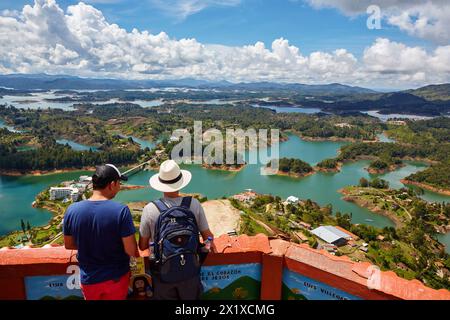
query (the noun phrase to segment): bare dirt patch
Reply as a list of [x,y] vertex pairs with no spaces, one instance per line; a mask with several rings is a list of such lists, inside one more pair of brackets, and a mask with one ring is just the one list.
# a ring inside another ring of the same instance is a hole
[[202,203],[209,225],[211,232],[217,237],[226,233],[233,230],[238,230],[239,226],[240,216],[239,210],[233,207],[228,200],[210,200]]

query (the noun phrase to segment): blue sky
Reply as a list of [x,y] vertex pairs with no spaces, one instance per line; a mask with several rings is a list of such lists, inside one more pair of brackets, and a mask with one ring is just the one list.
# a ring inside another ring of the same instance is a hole
[[236,82],[261,81],[290,82],[317,84],[336,82],[361,86],[402,88],[417,87],[428,84],[450,82],[450,0],[378,0],[382,21],[382,29],[369,30],[367,8],[372,5],[372,0],[126,0],[87,0],[83,3],[73,0],[0,0],[0,73],[42,73],[137,79],[168,79],[191,78],[216,81],[225,80]]
[[[101,10],[109,23],[115,23],[129,31],[136,27],[139,31],[147,30],[154,34],[163,31],[173,38],[179,39],[186,38],[194,38],[202,43],[238,46],[253,44],[259,40],[269,45],[274,40],[281,37],[288,39],[290,43],[300,48],[302,53],[309,54],[314,51],[332,51],[339,48],[344,48],[358,57],[362,54],[364,48],[370,45],[379,37],[386,37],[394,41],[401,42],[409,46],[420,46],[430,49],[434,47],[433,43],[409,35],[386,23],[382,23],[382,30],[369,30],[366,26],[367,15],[362,14],[356,17],[347,17],[334,8],[317,10],[302,1],[276,0],[242,0],[240,4],[235,6],[210,6],[183,19],[167,12],[156,5],[150,0],[87,0],[86,2]],[[34,0],[1,0],[0,9],[21,10],[25,4],[33,4]],[[76,4],[80,1],[68,0],[58,0],[59,6],[65,10],[67,6]]]

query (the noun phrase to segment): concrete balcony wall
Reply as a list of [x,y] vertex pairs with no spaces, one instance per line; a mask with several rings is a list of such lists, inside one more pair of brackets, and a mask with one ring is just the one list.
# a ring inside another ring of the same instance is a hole
[[[205,288],[205,299],[243,299],[252,300],[256,299],[267,300],[294,299],[333,299],[337,300],[352,299],[379,299],[450,300],[450,292],[446,290],[435,290],[427,287],[417,280],[408,281],[399,277],[394,272],[382,272],[369,263],[356,263],[345,257],[336,257],[323,250],[315,250],[306,245],[299,245],[280,240],[269,240],[264,234],[251,237],[243,235],[238,237],[221,236],[215,240],[218,253],[209,255],[202,269],[202,276]],[[0,249],[0,299],[24,299],[36,297],[34,286],[45,286],[48,279],[53,280],[54,285],[64,286],[65,292],[80,293],[76,251],[67,250],[60,246],[49,246],[42,248]],[[148,252],[141,252],[142,256],[147,256]]]

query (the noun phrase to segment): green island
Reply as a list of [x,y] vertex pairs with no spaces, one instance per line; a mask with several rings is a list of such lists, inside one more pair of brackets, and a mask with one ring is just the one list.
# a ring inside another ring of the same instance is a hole
[[[169,139],[174,130],[180,128],[192,128],[194,121],[202,121],[203,131],[213,127],[223,133],[230,128],[252,129],[269,128],[276,128],[281,130],[281,141],[286,140],[286,134],[291,131],[305,137],[329,139],[350,138],[360,141],[375,138],[377,132],[384,129],[379,120],[363,115],[354,116],[291,114],[276,113],[269,109],[245,106],[225,105],[209,106],[201,108],[189,105],[173,104],[150,108],[144,108],[137,105],[116,103],[103,105],[80,105],[73,111],[66,111],[59,109],[18,109],[12,106],[0,106],[0,118],[20,132],[13,133],[14,143],[10,142],[13,136],[5,135],[0,136],[0,165],[3,174],[46,172],[54,170],[75,169],[92,167],[97,163],[108,161],[123,165],[131,165],[149,157],[149,149],[141,149],[129,134],[140,139],[160,140],[169,155],[174,144]],[[66,145],[57,143],[56,139],[67,139],[83,145],[92,146],[92,150],[75,150]],[[18,152],[18,146],[30,145],[35,149]],[[352,127],[340,126],[345,122]]]
[[405,179],[402,180],[402,183],[406,184],[413,185],[439,193],[447,195],[450,195],[449,185],[450,177],[450,173],[449,168],[450,164],[447,159],[447,163],[434,164],[429,168],[425,170],[411,175]]
[[342,165],[337,159],[326,159],[324,160],[323,160],[317,164],[317,170],[321,171],[330,172],[339,172]]
[[[308,163],[303,161],[299,159],[287,158],[280,158],[279,161],[279,167],[277,175],[285,175],[298,178],[303,177],[314,174],[314,169]],[[271,167],[271,162],[267,163],[267,167]]]
[[392,158],[386,157],[381,158],[383,159],[379,159],[372,161],[367,169],[369,173],[374,174],[383,174],[387,172],[394,171],[403,166],[403,162],[399,159]]

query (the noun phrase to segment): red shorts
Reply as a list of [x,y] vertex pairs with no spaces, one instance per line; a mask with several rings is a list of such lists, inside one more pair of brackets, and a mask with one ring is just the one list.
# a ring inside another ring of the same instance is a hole
[[110,280],[95,284],[85,285],[81,284],[81,287],[85,300],[125,300],[128,294],[128,291],[130,279],[130,273],[126,273],[125,275],[121,277],[118,281]]

